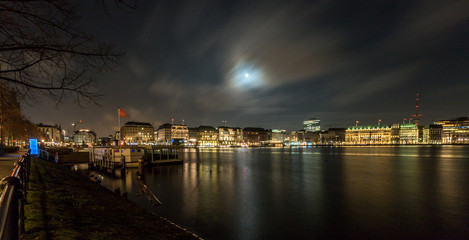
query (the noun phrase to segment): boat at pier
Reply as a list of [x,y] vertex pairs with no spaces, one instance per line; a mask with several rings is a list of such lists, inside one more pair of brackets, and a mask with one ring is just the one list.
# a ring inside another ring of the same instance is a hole
[[142,145],[134,145],[130,146],[111,146],[107,147],[95,146],[90,149],[90,164],[94,167],[101,167],[111,169],[122,167],[138,167],[144,165],[180,164],[184,161],[183,147],[177,146],[164,146]]

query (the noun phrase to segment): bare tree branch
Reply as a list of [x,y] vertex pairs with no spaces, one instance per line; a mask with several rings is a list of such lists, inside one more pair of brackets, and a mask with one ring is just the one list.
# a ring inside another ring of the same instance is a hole
[[[28,0],[24,1],[0,1],[0,79],[8,83],[11,88],[21,92],[26,96],[26,100],[36,101],[44,95],[55,101],[58,106],[66,96],[71,96],[77,104],[82,105],[83,101],[94,104],[103,95],[93,92],[95,81],[93,75],[103,70],[112,70],[112,66],[119,62],[123,53],[115,50],[109,45],[97,42],[75,26],[77,18],[74,7],[69,1],[63,0]],[[116,0],[116,4],[131,8],[135,6],[124,0]]]

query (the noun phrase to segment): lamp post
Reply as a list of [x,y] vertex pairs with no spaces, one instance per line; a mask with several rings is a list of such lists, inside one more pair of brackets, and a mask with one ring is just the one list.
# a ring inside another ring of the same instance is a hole
[[80,123],[82,123],[82,120],[77,121],[79,122],[73,123],[72,124],[74,133],[76,130],[76,126]]

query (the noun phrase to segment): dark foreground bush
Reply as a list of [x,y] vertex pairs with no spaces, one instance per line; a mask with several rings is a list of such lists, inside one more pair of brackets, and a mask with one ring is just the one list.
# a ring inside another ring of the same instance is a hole
[[19,151],[19,147],[17,146],[5,146],[5,153],[14,153]]

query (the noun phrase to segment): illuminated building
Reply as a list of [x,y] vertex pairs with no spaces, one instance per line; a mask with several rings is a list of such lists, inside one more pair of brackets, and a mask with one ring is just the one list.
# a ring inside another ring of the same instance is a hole
[[269,136],[268,131],[262,128],[256,128],[248,127],[243,129],[243,135],[244,143],[248,146],[260,146],[266,144]]
[[303,121],[304,130],[310,132],[319,132],[320,130],[320,120],[315,118],[310,118],[309,120]]
[[345,135],[346,129],[344,128],[331,128],[327,131],[321,132],[320,136],[321,140],[321,144],[326,144],[330,145],[337,144],[341,144],[345,142]]
[[403,123],[405,124],[400,124],[399,137],[399,143],[402,144],[415,144],[419,143],[419,127],[412,123]]
[[300,130],[298,131],[291,131],[289,135],[289,139],[290,145],[302,145],[304,142],[304,134],[305,130]]
[[171,145],[172,141],[171,134],[171,124],[167,123],[166,124],[160,125],[157,130],[157,144],[162,145]]
[[272,132],[271,139],[273,141],[282,142],[286,140],[286,130],[272,129],[271,132]]
[[425,126],[423,130],[423,139],[422,143],[427,144],[442,144],[442,137],[443,127],[440,125],[427,125],[429,126]]
[[183,145],[189,138],[189,133],[188,128],[186,125],[176,124],[172,124],[171,129],[172,144],[175,145]]
[[219,137],[219,131],[213,127],[211,126],[199,126],[198,131],[198,136],[199,134],[198,141],[198,146],[201,147],[217,147],[219,142],[218,143]]
[[345,130],[345,140],[346,144],[369,144],[373,145],[378,144],[391,144],[391,126],[385,125],[380,125],[376,126],[354,126],[350,127]]
[[197,144],[199,140],[199,129],[196,127],[188,127],[188,146],[197,146]]
[[154,130],[153,126],[149,123],[139,122],[126,122],[121,128],[121,140],[127,142],[125,143],[130,143],[139,144],[153,142],[154,138],[153,133],[154,135]]
[[93,131],[86,129],[82,129],[75,131],[72,137],[73,141],[74,144],[79,145],[93,145],[96,141],[96,133],[93,132]]
[[115,142],[116,139],[111,135],[110,135],[106,137],[102,137],[98,138],[97,143],[97,145],[102,146],[112,146]]
[[320,132],[315,132],[305,131],[303,137],[304,135],[304,144],[310,145],[313,144],[319,144],[320,142]]
[[461,117],[453,119],[445,120],[440,120],[433,122],[436,124],[442,126],[442,144],[469,144],[469,119],[466,117]]
[[171,124],[167,123],[160,126],[159,127],[157,131],[157,143],[161,145],[185,145],[187,142],[189,138],[189,131],[187,126],[186,125],[178,124]]
[[44,138],[44,139],[41,139],[41,141],[44,140],[45,143],[59,143],[63,142],[63,137],[62,132],[60,126],[54,125],[55,126],[49,125],[45,125],[41,123],[40,122],[37,126],[37,129],[43,134]]
[[292,131],[289,136],[290,145],[307,145],[318,144],[320,141],[320,133],[318,132],[312,132],[304,130],[299,130],[297,131]]
[[400,130],[400,124],[392,124],[391,127],[391,143],[394,144],[399,144],[400,140],[399,134]]
[[219,140],[219,146],[227,147],[234,146],[241,146],[243,141],[243,131],[241,128],[237,127],[232,127],[220,126],[219,128],[218,126]]
[[284,146],[284,142],[287,140],[286,131],[287,130],[272,129],[271,132],[271,138],[270,145],[278,147]]

